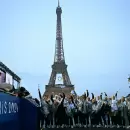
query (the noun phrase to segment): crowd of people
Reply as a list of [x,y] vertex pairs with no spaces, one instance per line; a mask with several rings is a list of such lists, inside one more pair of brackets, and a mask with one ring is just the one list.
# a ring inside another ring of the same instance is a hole
[[41,128],[72,128],[72,127],[76,128],[97,127],[125,127],[130,128],[130,96],[126,97],[123,97],[120,99],[117,98],[117,93],[111,97],[110,97],[105,93],[101,93],[99,96],[95,97],[93,93],[90,96],[88,89],[82,96],[78,96],[73,90],[70,94],[71,95],[66,95],[63,93],[59,93],[57,96],[53,91],[50,97],[47,95],[41,96],[40,90],[38,88],[40,100],[36,98],[32,98],[32,97],[28,91],[23,87],[21,87],[18,89],[10,88],[6,83],[6,87],[5,88],[4,84],[0,86],[0,91],[8,93],[21,98],[31,99],[31,100],[35,101],[36,104],[39,105],[39,117]]
[[94,96],[93,92],[91,97],[91,95],[89,95],[88,89],[82,96],[78,96],[73,92],[68,96],[67,96],[63,93],[58,94],[60,95],[55,95],[52,91],[52,95],[49,97],[48,95],[44,95],[42,98],[40,94],[41,110],[41,126],[45,128],[50,128],[54,127],[59,128],[83,127],[129,127],[130,123],[130,97],[122,97],[121,99],[117,99],[117,92],[114,96],[110,97],[105,93],[101,93],[98,97],[94,97]]

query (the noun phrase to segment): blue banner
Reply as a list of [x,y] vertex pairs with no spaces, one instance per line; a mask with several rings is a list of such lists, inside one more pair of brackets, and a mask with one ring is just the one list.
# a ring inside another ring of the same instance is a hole
[[20,119],[22,124],[21,125],[21,129],[24,130],[37,130],[41,129],[38,127],[40,127],[40,123],[39,120],[40,122],[39,113],[39,107],[38,107],[32,102],[26,99],[21,99],[20,107],[21,109],[20,115],[21,119]]
[[19,114],[20,110],[20,102],[19,98],[17,98],[14,96],[12,96],[8,94],[2,93],[0,91],[0,130],[8,130],[10,129],[15,130],[19,130],[20,128],[20,123],[19,121],[20,115],[19,116],[20,112]]
[[7,94],[0,92],[0,130],[39,130],[40,125],[39,116],[39,108],[37,105],[32,102],[26,99],[20,98]]

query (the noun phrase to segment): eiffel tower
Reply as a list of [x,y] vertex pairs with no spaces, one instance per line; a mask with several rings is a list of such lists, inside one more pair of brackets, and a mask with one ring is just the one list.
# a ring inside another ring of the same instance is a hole
[[[57,94],[63,92],[66,94],[70,94],[71,91],[74,90],[74,85],[72,85],[68,74],[67,67],[66,62],[65,64],[65,59],[63,45],[62,31],[61,16],[62,10],[59,4],[59,0],[58,3],[58,7],[56,9],[57,18],[56,35],[55,53],[54,58],[54,62],[52,66],[52,70],[50,78],[48,85],[46,85],[45,90],[44,96],[45,95],[49,95],[53,92]],[[56,76],[57,74],[61,74],[62,76],[63,84],[56,84]],[[63,86],[65,87],[62,87]]]

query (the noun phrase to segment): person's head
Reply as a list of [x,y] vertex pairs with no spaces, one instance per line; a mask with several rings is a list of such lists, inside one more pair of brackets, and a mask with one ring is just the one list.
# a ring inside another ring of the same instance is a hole
[[95,99],[92,99],[92,103],[95,103]]
[[122,97],[121,100],[121,102],[124,102],[125,101],[125,97]]
[[61,97],[59,95],[58,98],[59,102],[61,99]]
[[73,98],[76,99],[76,95],[74,94],[73,93]]
[[48,97],[47,95],[44,95],[44,100],[47,101]]
[[83,95],[82,95],[78,98],[83,101],[84,99]]
[[86,100],[86,95],[84,95],[86,94],[82,95],[82,99],[85,100]]
[[122,103],[121,102],[121,98],[119,101],[118,99],[118,104]]
[[115,100],[115,96],[113,96],[112,99]]
[[99,101],[101,99],[99,95],[97,98]]
[[63,95],[61,94],[58,96],[61,98],[63,98]]
[[58,95],[55,95],[55,99],[57,100],[58,99]]
[[78,101],[80,98],[78,95],[77,97]]
[[90,101],[90,97],[88,97],[87,100]]
[[47,101],[49,103],[52,101],[48,98]]
[[127,102],[130,102],[130,97],[128,97],[126,98]]
[[52,96],[54,96],[54,92],[52,92]]
[[113,100],[111,99],[113,98],[109,97],[109,101]]
[[59,93],[58,96],[61,96],[61,93]]
[[70,95],[68,102],[69,100],[69,103],[73,101],[73,97],[71,96]]
[[106,102],[108,98],[106,97],[108,96],[105,96],[105,100]]
[[57,100],[54,100],[54,105],[58,105],[58,104]]

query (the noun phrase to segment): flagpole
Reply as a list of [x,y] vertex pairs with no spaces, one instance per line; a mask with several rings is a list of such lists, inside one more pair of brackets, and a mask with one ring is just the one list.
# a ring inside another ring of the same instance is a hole
[[[41,96],[40,87],[40,86],[38,83],[38,90],[40,102],[40,110],[42,106]],[[40,127],[43,127],[42,124],[43,126],[42,121],[42,120],[40,120]],[[44,122],[43,121],[43,123],[44,123]]]
[[39,93],[40,105],[42,106],[41,98],[40,85],[38,83],[38,93]]

